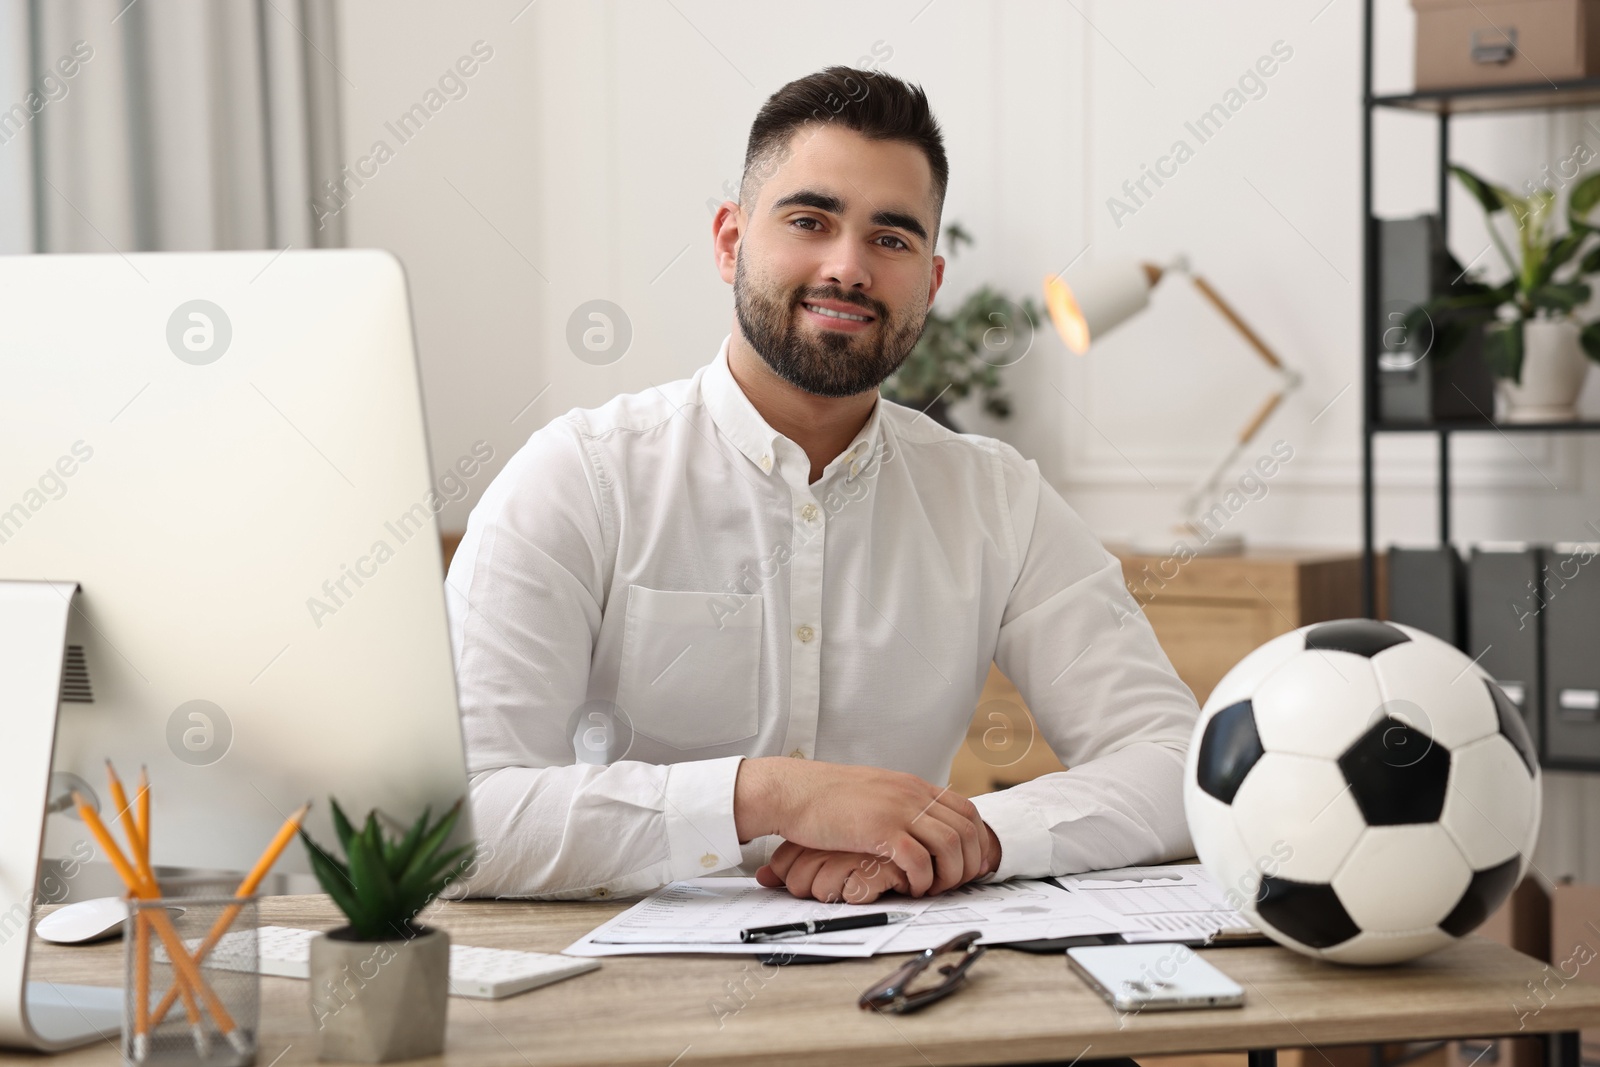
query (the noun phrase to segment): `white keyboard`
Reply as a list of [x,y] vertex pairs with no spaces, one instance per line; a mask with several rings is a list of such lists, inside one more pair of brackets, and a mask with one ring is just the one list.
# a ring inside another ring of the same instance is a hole
[[[450,948],[450,995],[482,999],[500,999],[596,969],[601,961],[551,954],[452,944]],[[264,975],[303,979],[309,978],[310,943],[319,931],[268,925],[257,930],[258,972]],[[236,933],[224,937],[216,952],[217,963],[226,958],[226,941]]]

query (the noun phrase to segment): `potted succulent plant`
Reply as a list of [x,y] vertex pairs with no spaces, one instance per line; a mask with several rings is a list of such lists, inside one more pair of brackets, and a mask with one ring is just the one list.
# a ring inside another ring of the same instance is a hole
[[[1020,360],[1031,342],[1035,324],[1043,321],[1043,310],[1028,296],[1017,302],[984,284],[970,293],[953,311],[944,314],[936,306],[928,311],[924,332],[902,365],[883,384],[880,391],[889,400],[926,412],[930,418],[952,429],[958,429],[948,415],[949,405],[975,392],[982,393],[984,411],[1003,420],[1011,415],[1010,399],[1000,390],[999,370]],[[952,259],[963,245],[975,243],[959,222],[952,222],[943,230]]]
[[310,1006],[319,1031],[319,1056],[324,1059],[382,1062],[439,1054],[444,1044],[450,954],[448,934],[416,923],[416,917],[470,866],[471,844],[445,848],[460,816],[461,800],[431,826],[427,809],[402,837],[394,838],[381,831],[376,812],[371,812],[358,832],[335,800],[331,805],[333,824],[345,859],[334,858],[302,829],[300,834],[319,882],[349,923],[316,937],[310,944]]
[[[1600,270],[1600,245],[1590,246],[1590,239],[1600,232],[1588,219],[1600,200],[1600,174],[1591,175],[1574,185],[1567,199],[1565,233],[1558,232],[1555,191],[1545,189],[1521,197],[1461,167],[1452,165],[1450,171],[1483,207],[1490,236],[1511,276],[1497,285],[1486,284],[1477,274],[1463,274],[1442,294],[1415,309],[1407,318],[1407,334],[1431,334],[1433,354],[1444,359],[1457,349],[1469,330],[1483,330],[1483,357],[1499,379],[1506,402],[1506,421],[1557,421],[1577,418],[1576,403],[1590,360],[1600,361],[1600,319],[1581,323],[1574,311],[1590,299],[1591,287],[1581,279]],[[1516,250],[1509,246],[1495,225],[1503,212],[1511,218],[1516,228]]]

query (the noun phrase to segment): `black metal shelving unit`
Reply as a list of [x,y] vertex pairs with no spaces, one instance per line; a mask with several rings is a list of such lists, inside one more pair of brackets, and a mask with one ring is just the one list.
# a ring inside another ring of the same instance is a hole
[[1426,423],[1382,423],[1378,417],[1378,360],[1381,348],[1377,284],[1377,221],[1373,212],[1373,117],[1380,108],[1436,115],[1438,217],[1441,229],[1448,241],[1448,167],[1452,116],[1575,109],[1600,106],[1600,78],[1377,95],[1373,88],[1374,0],[1364,0],[1363,36],[1362,209],[1363,213],[1362,334],[1362,489],[1363,613],[1370,618],[1375,616],[1374,517],[1375,506],[1374,441],[1379,434],[1424,433],[1438,436],[1438,532],[1441,545],[1450,543],[1450,441],[1452,434],[1494,432],[1511,434],[1600,432],[1600,421],[1589,420],[1554,423],[1498,423],[1490,421],[1441,421]]

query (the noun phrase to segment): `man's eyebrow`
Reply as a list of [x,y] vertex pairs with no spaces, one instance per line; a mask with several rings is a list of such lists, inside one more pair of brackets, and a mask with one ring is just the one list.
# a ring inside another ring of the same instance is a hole
[[[799,190],[774,201],[770,213],[775,213],[783,208],[796,205],[811,207],[838,215],[845,214],[846,204],[842,199],[834,195],[812,190]],[[902,212],[892,211],[876,211],[869,220],[875,225],[890,226],[903,229],[914,234],[921,240],[927,240],[927,230],[916,217]]]

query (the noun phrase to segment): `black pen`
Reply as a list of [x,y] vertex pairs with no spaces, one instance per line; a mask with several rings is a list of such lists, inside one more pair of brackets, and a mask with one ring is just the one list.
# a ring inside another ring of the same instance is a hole
[[870,914],[813,920],[746,929],[740,933],[741,942],[762,941],[800,935],[806,935],[871,927],[905,922],[915,917],[911,912],[880,912]]

